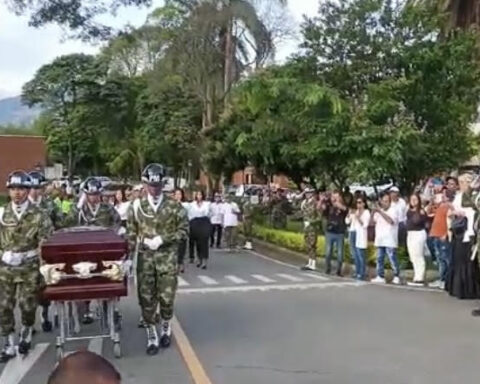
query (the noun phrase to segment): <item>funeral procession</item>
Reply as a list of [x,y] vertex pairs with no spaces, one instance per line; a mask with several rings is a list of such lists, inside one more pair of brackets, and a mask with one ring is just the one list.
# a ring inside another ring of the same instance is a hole
[[0,384],[469,384],[479,379],[480,365],[480,0],[0,0]]

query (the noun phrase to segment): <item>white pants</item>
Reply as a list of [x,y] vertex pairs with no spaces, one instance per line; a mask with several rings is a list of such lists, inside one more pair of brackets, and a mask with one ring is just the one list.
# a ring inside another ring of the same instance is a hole
[[427,235],[425,230],[418,231],[408,231],[407,236],[407,245],[409,257],[413,265],[414,269],[414,281],[419,281],[423,282],[425,277],[425,272],[426,266],[424,254],[425,244],[426,246]]

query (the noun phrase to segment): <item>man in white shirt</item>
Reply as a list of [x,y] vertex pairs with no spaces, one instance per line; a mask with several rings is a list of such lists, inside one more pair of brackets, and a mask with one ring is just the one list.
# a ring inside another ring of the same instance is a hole
[[228,250],[232,250],[236,248],[237,242],[237,236],[238,216],[240,213],[239,207],[236,202],[233,201],[231,196],[227,196],[226,201],[223,205],[223,211],[222,209],[223,219],[223,224],[225,231],[225,238]]
[[375,224],[375,246],[377,249],[377,277],[371,281],[374,283],[385,283],[384,264],[385,256],[387,255],[390,261],[394,274],[393,284],[400,284],[400,269],[397,256],[398,240],[398,209],[391,204],[391,198],[389,194],[384,194],[381,199],[380,203],[380,207],[374,208],[372,211]]
[[223,206],[222,197],[219,193],[215,193],[214,200],[210,206],[210,218],[212,226],[212,231],[210,241],[210,248],[216,245],[217,249],[221,247],[222,234],[223,214]]

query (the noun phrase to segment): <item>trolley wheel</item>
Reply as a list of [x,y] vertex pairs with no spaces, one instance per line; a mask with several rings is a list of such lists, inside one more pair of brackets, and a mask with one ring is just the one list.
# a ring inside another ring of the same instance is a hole
[[114,357],[117,358],[117,359],[122,357],[121,347],[120,342],[115,342],[113,346],[113,349]]
[[59,346],[57,346],[56,349],[56,355],[57,361],[61,361],[64,357],[64,352],[63,347]]

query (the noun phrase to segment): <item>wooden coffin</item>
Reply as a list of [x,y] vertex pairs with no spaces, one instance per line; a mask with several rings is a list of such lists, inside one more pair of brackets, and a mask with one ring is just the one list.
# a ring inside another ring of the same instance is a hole
[[[73,228],[73,229],[54,233],[49,240],[42,245],[42,258],[44,263],[48,265],[55,265],[65,264],[61,271],[63,278],[58,282],[48,284],[43,293],[44,299],[55,301],[103,299],[127,296],[127,285],[126,278],[116,281],[101,275],[105,268],[102,262],[111,261],[120,261],[124,259],[127,253],[127,242],[112,230],[97,228]],[[80,278],[80,274],[74,270],[74,266],[85,262],[97,264],[91,271],[92,277]]]

